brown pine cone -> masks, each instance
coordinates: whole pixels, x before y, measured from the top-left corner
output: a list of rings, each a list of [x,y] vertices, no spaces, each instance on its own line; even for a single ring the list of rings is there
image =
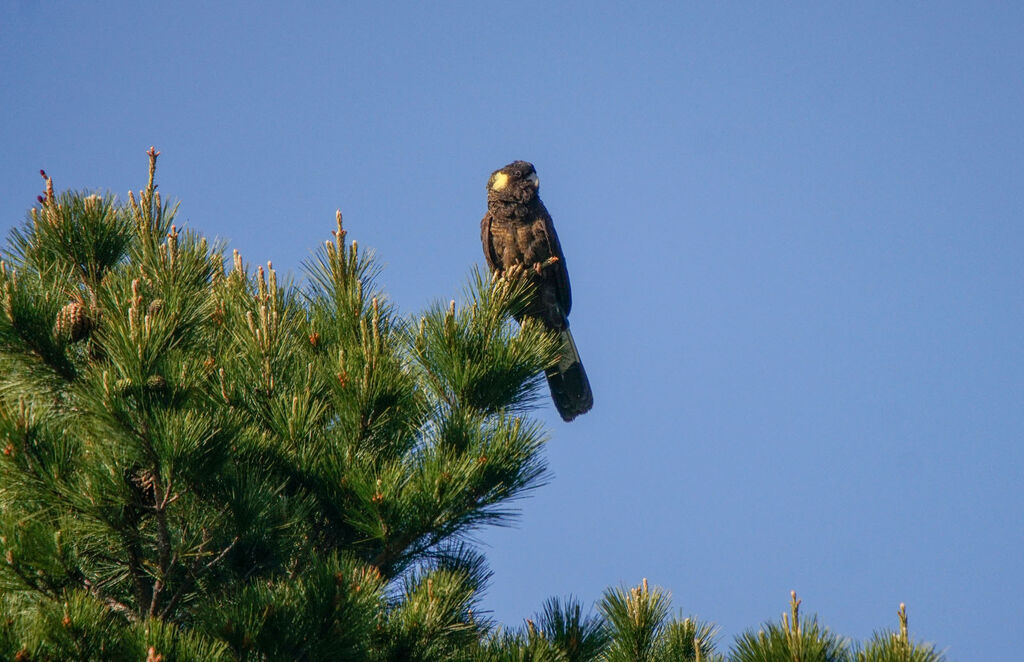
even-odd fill
[[[72,302],[65,305],[58,313],[53,330],[54,336],[68,338],[73,342],[77,342],[85,338],[93,328],[93,322],[88,315],[86,307],[81,302]]]

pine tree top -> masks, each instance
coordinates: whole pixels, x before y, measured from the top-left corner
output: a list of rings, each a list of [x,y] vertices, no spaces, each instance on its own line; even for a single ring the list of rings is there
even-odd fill
[[[213,655],[275,650],[344,650],[365,648],[382,614],[402,628],[422,623],[420,594],[428,603],[443,598],[452,636],[478,638],[484,625],[467,617],[486,572],[467,539],[477,526],[509,522],[512,501],[542,483],[544,431],[526,415],[542,370],[554,360],[554,342],[539,325],[509,323],[530,292],[524,281],[472,278],[464,305],[436,305],[417,317],[401,317],[375,285],[375,263],[346,236],[339,211],[333,235],[306,265],[306,281],[283,285],[271,263],[251,268],[236,251],[226,266],[222,248],[175,224],[175,206],[163,201],[154,181],[158,152],[150,149],[149,183],[124,205],[112,196],[54,191],[52,179],[24,225],[13,232],[0,269],[0,397],[0,543],[7,562],[0,565],[5,612],[17,615],[11,631],[23,631],[56,610],[84,628],[126,632],[153,622],[185,629]],[[336,640],[320,636],[325,622],[349,629],[351,619],[364,625]]]

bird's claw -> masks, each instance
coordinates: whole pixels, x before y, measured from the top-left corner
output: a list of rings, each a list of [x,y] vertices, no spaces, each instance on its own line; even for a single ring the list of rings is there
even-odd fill
[[[541,275],[544,269],[556,264],[559,262],[559,258],[556,256],[552,256],[541,262],[536,262],[534,265],[534,269],[538,275]]]

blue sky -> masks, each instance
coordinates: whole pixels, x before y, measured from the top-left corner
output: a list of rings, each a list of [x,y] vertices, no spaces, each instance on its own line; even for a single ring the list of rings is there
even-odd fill
[[[517,624],[551,595],[575,594],[589,605],[606,586],[649,580],[671,590],[678,608],[721,624],[727,637],[781,614],[792,588],[832,629],[859,639],[896,624],[897,605],[907,603],[912,633],[947,647],[953,659],[1012,659],[1024,646],[1024,486],[1024,281],[1021,274],[1024,135],[1024,10],[1015,3],[408,3],[163,3],[7,1],[0,12],[0,231],[19,223],[41,189],[38,168],[47,168],[59,188],[137,189],[145,183],[145,148],[158,146],[160,190],[183,201],[180,217],[192,227],[230,240],[249,259],[293,272],[333,228],[333,210],[342,207],[351,237],[375,249],[384,267],[381,282],[400,309],[409,313],[461,292],[471,266],[483,263],[478,234],[488,173],[515,158],[535,162],[574,283],[573,329],[595,390],[595,410],[568,426],[545,404],[553,481],[524,502],[518,527],[481,532],[495,575],[484,603],[500,621]]]

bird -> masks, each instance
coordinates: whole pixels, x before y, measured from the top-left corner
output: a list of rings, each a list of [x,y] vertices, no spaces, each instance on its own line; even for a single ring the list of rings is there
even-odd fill
[[[554,404],[562,419],[568,422],[593,408],[593,393],[569,326],[568,317],[572,306],[570,285],[566,263],[551,217],[539,196],[539,178],[532,163],[517,160],[493,172],[487,182],[487,210],[481,222],[481,240],[486,261],[491,271],[502,273],[514,268],[535,284],[535,294],[517,321],[530,317],[540,321],[546,328],[558,334],[560,343],[559,360],[545,371]]]

